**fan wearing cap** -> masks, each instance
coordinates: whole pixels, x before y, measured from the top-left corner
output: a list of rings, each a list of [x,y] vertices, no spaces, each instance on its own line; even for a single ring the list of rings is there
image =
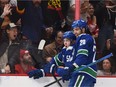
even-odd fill
[[[34,70],[35,69],[33,65],[32,64],[32,59],[30,54],[28,50],[26,50],[20,49],[20,64],[16,64],[15,67],[15,73],[20,74],[27,74],[27,72],[31,71],[29,70]]]
[[[8,35],[9,39],[9,41],[15,40],[17,37],[18,30],[17,29],[17,25],[16,25],[13,23],[9,23],[7,27],[6,26],[7,30],[6,31]]]
[[[6,32],[4,32],[4,37],[3,37],[1,42],[0,45],[0,68],[2,71],[2,73],[14,73],[14,64],[18,63],[19,51],[19,44],[16,40],[18,32],[17,34],[17,26],[13,23],[9,23],[6,28]]]

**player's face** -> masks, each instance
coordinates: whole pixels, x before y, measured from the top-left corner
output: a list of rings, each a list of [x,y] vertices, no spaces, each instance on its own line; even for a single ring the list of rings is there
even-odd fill
[[[73,31],[76,37],[79,37],[77,36],[81,34],[81,29],[77,27],[78,28],[74,28]]]
[[[64,45],[65,47],[69,47],[71,44],[71,43],[70,39],[65,38],[64,41]]]
[[[103,69],[106,70],[110,70],[111,66],[111,64],[109,60],[107,59],[103,61]]]

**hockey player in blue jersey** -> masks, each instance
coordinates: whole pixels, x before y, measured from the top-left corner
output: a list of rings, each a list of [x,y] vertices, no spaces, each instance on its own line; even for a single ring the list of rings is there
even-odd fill
[[[72,62],[76,59],[73,58],[74,54],[74,44],[76,40],[76,36],[74,35],[72,31],[68,31],[63,34],[64,46],[62,49],[62,51],[54,57],[53,58],[50,62],[51,63],[46,64],[43,68],[44,69],[41,69],[33,70],[28,73],[29,77],[34,77],[34,79],[35,79],[45,76],[46,73],[53,73],[55,71],[56,73],[57,69],[63,69],[67,67],[68,67],[74,63]],[[68,74],[66,75],[61,75],[59,74],[64,80],[69,80],[71,76],[67,73],[65,74]],[[68,77],[66,76],[69,75],[68,76]]]
[[[69,76],[70,78],[71,76],[70,80],[69,87],[94,87],[94,86],[96,82],[96,78],[97,72],[96,72],[97,70],[96,65],[91,66],[86,68],[82,70],[77,72],[78,69],[91,63],[95,61],[96,50],[96,46],[94,38],[90,35],[86,33],[89,33],[89,30],[87,29],[87,25],[85,21],[83,20],[77,20],[73,22],[72,26],[74,33],[77,37],[75,45],[75,52],[73,57],[74,61],[73,61],[72,65],[71,65],[67,67],[62,68],[58,68],[57,73],[61,76],[62,76],[64,80],[67,80]]]

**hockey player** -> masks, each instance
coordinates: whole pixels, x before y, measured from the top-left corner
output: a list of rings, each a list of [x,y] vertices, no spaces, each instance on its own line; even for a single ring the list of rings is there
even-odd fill
[[[70,80],[69,87],[94,87],[94,85],[96,82],[96,74],[97,68],[96,70],[96,65],[91,66],[79,71],[77,71],[78,69],[91,63],[94,62],[95,57],[96,53],[96,46],[95,41],[91,35],[90,35],[86,33],[90,33],[89,32],[87,28],[87,23],[83,20],[77,20],[73,22],[72,26],[74,33],[77,37],[75,45],[75,52],[73,58],[74,59],[75,59],[72,64],[73,65],[71,65],[67,67],[62,68],[58,68],[57,73],[65,80],[67,80],[68,77],[71,76]]]
[[[75,59],[73,58],[74,54],[74,50],[73,46],[75,42],[76,38],[76,37],[73,33],[72,31],[68,31],[63,34],[64,46],[62,49],[62,51],[53,58],[50,63],[46,64],[43,69],[39,69],[31,71],[28,73],[29,77],[34,77],[34,79],[35,79],[45,76],[46,73],[52,73],[57,70],[55,69],[57,68],[62,68],[63,69],[65,67],[69,67],[71,64],[72,66],[72,64]],[[71,79],[70,78],[70,76],[67,77],[67,75],[62,77],[64,78],[62,79],[67,80]]]

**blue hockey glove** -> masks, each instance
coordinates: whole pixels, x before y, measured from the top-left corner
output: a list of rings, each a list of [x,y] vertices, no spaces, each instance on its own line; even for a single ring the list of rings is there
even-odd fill
[[[29,72],[28,71],[29,78],[33,78],[32,77],[35,79],[39,79],[40,77],[44,77],[45,75],[44,70],[42,69],[35,69],[37,70],[33,70]]]
[[[51,64],[49,63],[45,65],[44,68],[45,73],[54,73],[56,71],[56,67],[55,64]]]
[[[64,67],[66,68],[58,68],[57,70],[57,74],[62,77],[63,81],[65,80],[68,81],[71,77],[71,73],[68,67]]]

